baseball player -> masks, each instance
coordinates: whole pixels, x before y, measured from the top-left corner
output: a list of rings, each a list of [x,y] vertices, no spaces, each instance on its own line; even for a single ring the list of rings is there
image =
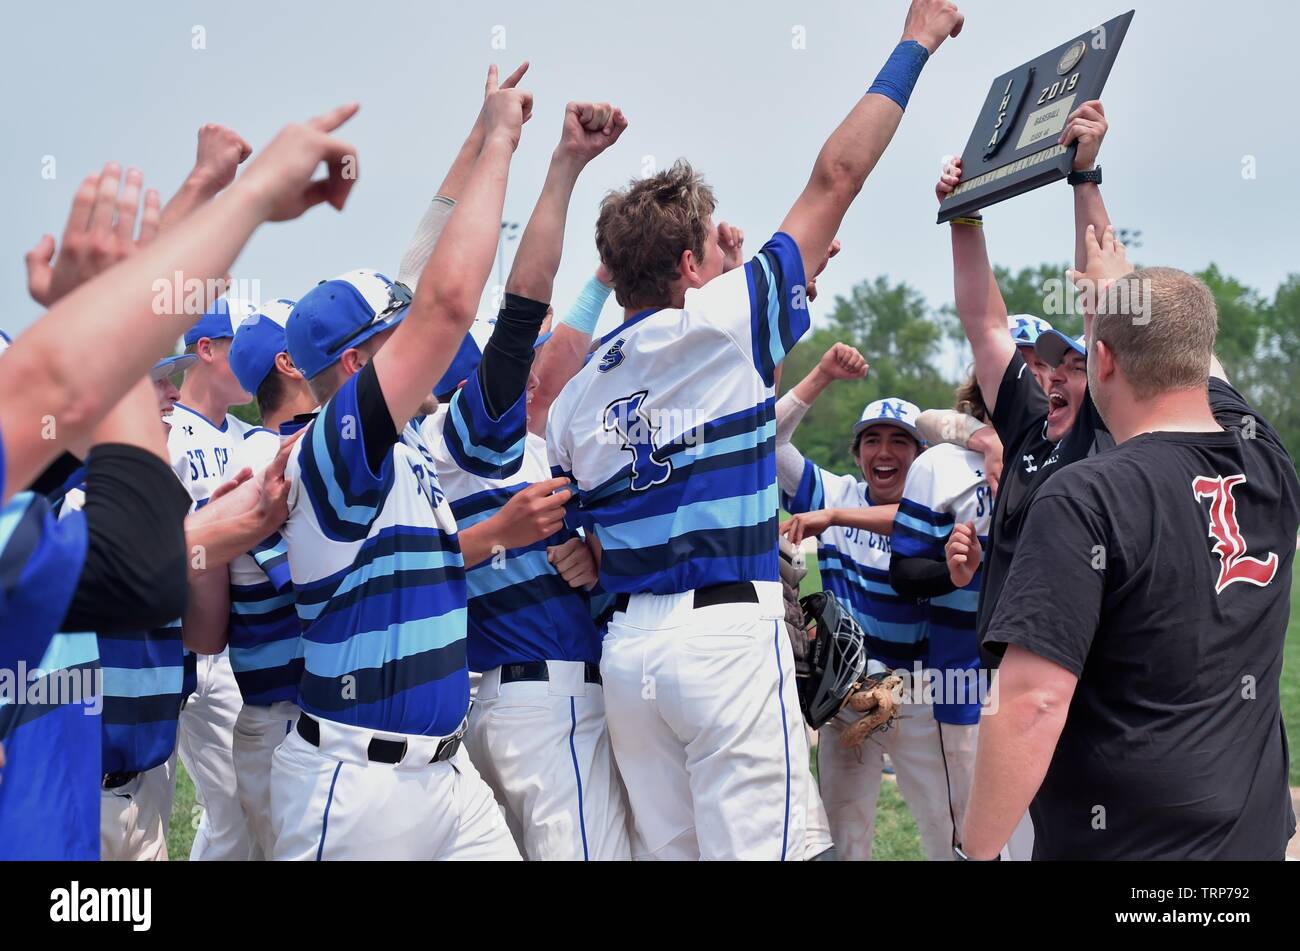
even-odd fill
[[[186,375],[171,421],[168,448],[174,463],[187,457],[190,467],[188,486],[197,507],[205,504],[214,489],[226,480],[230,459],[250,427],[227,412],[230,407],[248,402],[250,396],[240,385],[229,364],[229,351],[236,328],[254,311],[249,301],[219,299],[184,336],[185,352],[199,359]],[[192,779],[203,811],[191,851],[191,860],[246,860],[253,855],[253,838],[239,801],[232,753],[234,725],[242,702],[226,652],[197,658],[197,688],[182,710],[179,745],[180,757]]]
[[[234,727],[232,752],[239,800],[255,840],[253,858],[264,859],[272,853],[270,813],[270,778],[272,754],[297,719],[296,697],[302,670],[300,624],[296,613],[285,542],[278,531],[232,561],[228,572],[230,617],[228,641],[230,664],[243,701]],[[295,301],[280,299],[266,304],[238,328],[229,349],[229,365],[243,389],[256,395],[263,426],[249,429],[230,462],[234,472],[246,467],[258,472],[271,463],[281,446],[280,428],[317,405],[301,373],[294,367],[288,354],[285,327]]]
[[[713,193],[684,161],[605,197],[597,225],[597,245],[625,314],[624,323],[598,343],[591,360],[566,386],[551,409],[547,432],[553,471],[578,483],[582,522],[601,547],[601,584],[619,596],[601,651],[609,736],[629,795],[636,858],[803,858],[806,744],[795,692],[775,545],[778,505],[772,445],[775,368],[809,327],[806,276],[818,273],[845,212],[893,135],[924,62],[943,40],[961,29],[962,17],[953,4],[918,0],[911,5],[902,40],[872,88],[824,145],[806,188],[770,241],[743,266],[723,228],[713,225]]]
[[[949,824],[943,831],[949,847],[961,829],[972,780],[981,703],[979,647],[975,627],[979,586],[978,568],[951,573],[944,549],[955,524],[962,524],[964,531],[986,539],[993,508],[993,489],[989,486],[981,454],[943,443],[922,453],[909,469],[891,537],[890,584],[899,594],[920,600],[923,606],[922,641],[926,646],[924,662],[939,749]],[[958,392],[958,405],[967,407],[978,421],[988,420],[973,377]],[[950,859],[950,849],[937,851],[931,858]]]
[[[302,632],[303,668],[297,724],[274,753],[271,788],[274,858],[518,858],[518,851],[491,792],[460,748],[468,705],[464,566],[491,553],[459,536],[433,464],[432,449],[411,420],[434,409],[431,394],[469,328],[494,260],[509,163],[532,105],[531,94],[499,86],[493,66],[485,99],[482,143],[461,195],[414,294],[373,271],[355,271],[319,285],[297,300],[286,329],[290,355],[322,406],[290,453],[290,516],[283,529]]]
[[[595,566],[585,541],[563,525],[563,508],[552,507],[542,540],[519,546],[502,537],[494,556],[476,565],[467,561],[469,669],[481,674],[465,740],[471,757],[503,808],[522,855],[531,860],[616,860],[630,857],[623,789],[616,773],[605,725],[599,638],[586,588],[596,580]],[[619,138],[627,123],[621,112],[606,104],[570,103],[543,190],[521,239],[505,289],[505,301],[479,364],[444,408],[426,424],[438,474],[462,533],[504,509],[512,500],[544,499],[553,487],[544,441],[530,417],[532,343],[545,319],[562,248],[569,198],[581,169]],[[470,451],[462,434],[491,429],[498,447],[524,446],[508,463]],[[434,392],[444,393],[464,377],[455,366]]]

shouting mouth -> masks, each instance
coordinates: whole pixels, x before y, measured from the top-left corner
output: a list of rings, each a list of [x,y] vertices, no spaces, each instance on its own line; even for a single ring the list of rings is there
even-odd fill
[[[1066,395],[1060,390],[1052,389],[1048,395],[1049,410],[1048,417],[1048,421],[1051,422],[1058,420],[1065,415],[1069,407],[1069,401]]]

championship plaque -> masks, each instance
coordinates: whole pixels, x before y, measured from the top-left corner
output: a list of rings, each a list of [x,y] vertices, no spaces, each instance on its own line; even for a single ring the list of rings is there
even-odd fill
[[[940,206],[938,223],[976,213],[980,209],[1066,177],[1071,171],[1077,145],[1062,146],[1057,143],[1069,115],[1084,102],[1099,98],[1135,11],[1129,11],[994,79],[973,132],[962,155],[962,181]]]

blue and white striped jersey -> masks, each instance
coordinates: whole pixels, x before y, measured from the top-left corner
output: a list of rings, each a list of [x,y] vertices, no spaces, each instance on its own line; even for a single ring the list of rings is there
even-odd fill
[[[939,444],[920,454],[909,470],[892,537],[893,548],[900,556],[945,560],[944,546],[955,524],[972,522],[983,546],[987,546],[993,507],[993,494],[985,478],[983,456],[949,444]],[[977,624],[977,615],[982,572],[982,565],[967,587],[929,600],[925,607],[924,622],[928,643],[927,666],[935,671],[979,669],[980,663]],[[980,697],[966,691],[950,696],[946,690],[936,695],[934,714],[939,721],[956,724],[975,724],[980,718]],[[962,682],[953,681],[959,689]]]
[[[801,256],[792,238],[779,232],[747,263],[685,294],[684,307],[647,311],[629,319],[598,343],[589,361],[565,387],[549,411],[548,438],[553,473],[574,478],[578,496],[577,522],[596,535],[602,546],[601,584],[609,592],[675,593],[727,582],[778,579],[774,372],[809,326]]]
[[[818,537],[818,559],[823,589],[833,593],[840,602],[847,605],[864,632],[870,657],[890,667],[912,669],[913,662],[925,655],[922,607],[915,600],[898,595],[889,583],[890,537],[856,528],[832,525]],[[791,514],[801,514],[828,508],[847,508],[871,506],[868,484],[853,477],[836,475],[805,459],[803,472],[797,487],[782,485],[782,504]]]
[[[179,713],[184,700],[185,665],[181,622],[178,618],[162,628],[96,633],[102,675],[102,761],[104,773],[143,772],[167,761],[175,749]],[[85,501],[85,481],[65,493],[59,519],[79,516]]]
[[[578,536],[568,527],[527,547],[502,552],[467,570],[468,610],[467,665],[477,673],[509,663],[551,660],[599,662],[600,648],[588,594],[567,584],[547,559],[546,548]],[[526,398],[522,397],[495,422],[488,416],[476,372],[450,402],[424,424],[440,478],[461,531],[494,516],[520,489],[551,478],[544,439],[526,432]],[[482,441],[491,437],[510,448],[489,458]]]
[[[169,418],[168,455],[174,465],[184,456],[190,464],[189,479],[183,479],[197,504],[204,504],[213,491],[225,481],[230,458],[241,441],[243,433],[250,427],[232,415],[226,415],[219,424],[178,402]]]
[[[26,491],[13,497],[0,511],[0,739],[6,758],[0,770],[0,859],[94,860],[99,858],[99,794],[101,763],[97,644],[94,633],[63,633],[58,631],[73,596],[86,554],[87,538],[85,518],[79,511],[57,522],[44,497]],[[3,450],[0,446],[0,479],[3,475]]]
[[[296,702],[303,666],[301,647],[301,626],[296,609],[289,567],[287,543],[278,531],[232,561],[229,568],[231,613],[228,650],[232,670],[245,703],[268,706],[281,701]],[[281,445],[280,435],[259,426],[249,430],[232,458],[229,471],[236,472],[245,467],[259,472],[272,462]]]
[[[365,403],[387,413],[372,364],[368,365],[329,400],[291,451],[287,468],[290,518],[283,529],[302,634],[304,665],[298,705],[312,716],[381,731],[419,735],[448,736],[458,728],[468,709],[469,685],[465,654],[466,612],[465,574],[454,519],[438,480],[431,452],[415,422],[408,423],[376,472],[367,460],[359,389],[368,386]]]

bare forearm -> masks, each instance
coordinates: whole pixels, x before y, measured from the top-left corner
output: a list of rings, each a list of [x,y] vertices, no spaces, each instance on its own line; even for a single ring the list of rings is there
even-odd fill
[[[1096,234],[1102,235],[1111,223],[1098,185],[1094,183],[1085,183],[1074,187],[1075,231],[1076,240],[1075,255],[1075,269],[1082,272],[1087,268],[1086,238],[1088,225],[1096,226]]]
[[[958,316],[973,352],[977,377],[986,406],[992,411],[996,400],[998,386],[1014,353],[1014,346],[1007,330],[1007,310],[989,260],[982,228],[965,225],[953,225],[951,231],[954,273],[954,297]]]
[[[979,748],[970,800],[961,841],[963,850],[974,859],[991,859],[999,853],[1037,792],[1049,766],[1065,719],[1066,707],[1054,706],[1046,709],[1036,693],[1026,691],[1012,697],[1002,696],[996,712],[984,714],[981,718]]]
[[[250,549],[272,533],[253,512],[230,513],[217,501],[188,515],[185,522],[186,541],[189,557],[189,576],[191,581],[216,569],[223,571],[230,562]]]
[[[192,651],[202,654],[218,654],[227,646],[230,613],[229,582],[229,572],[223,568],[191,579],[187,608],[182,622],[184,645]]]
[[[169,462],[163,425],[160,421],[157,400],[152,384],[148,378],[142,378],[112,410],[91,431],[90,444],[112,443],[132,445],[151,453],[165,463]]]
[[[554,279],[560,264],[568,209],[574,187],[583,166],[582,162],[557,149],[551,160],[541,194],[526,227],[506,283],[506,291],[538,301],[549,302],[552,296]]]
[[[881,535],[888,535],[892,532],[898,504],[831,509],[831,523],[839,526],[855,528]]]
[[[484,139],[482,126],[480,119],[475,124],[456,156],[444,179],[438,189],[437,194],[458,201],[468,181],[475,163],[480,153]]]
[[[161,232],[173,227],[215,196],[220,190],[219,184],[207,177],[191,172],[175,194],[162,209],[159,226]]]

